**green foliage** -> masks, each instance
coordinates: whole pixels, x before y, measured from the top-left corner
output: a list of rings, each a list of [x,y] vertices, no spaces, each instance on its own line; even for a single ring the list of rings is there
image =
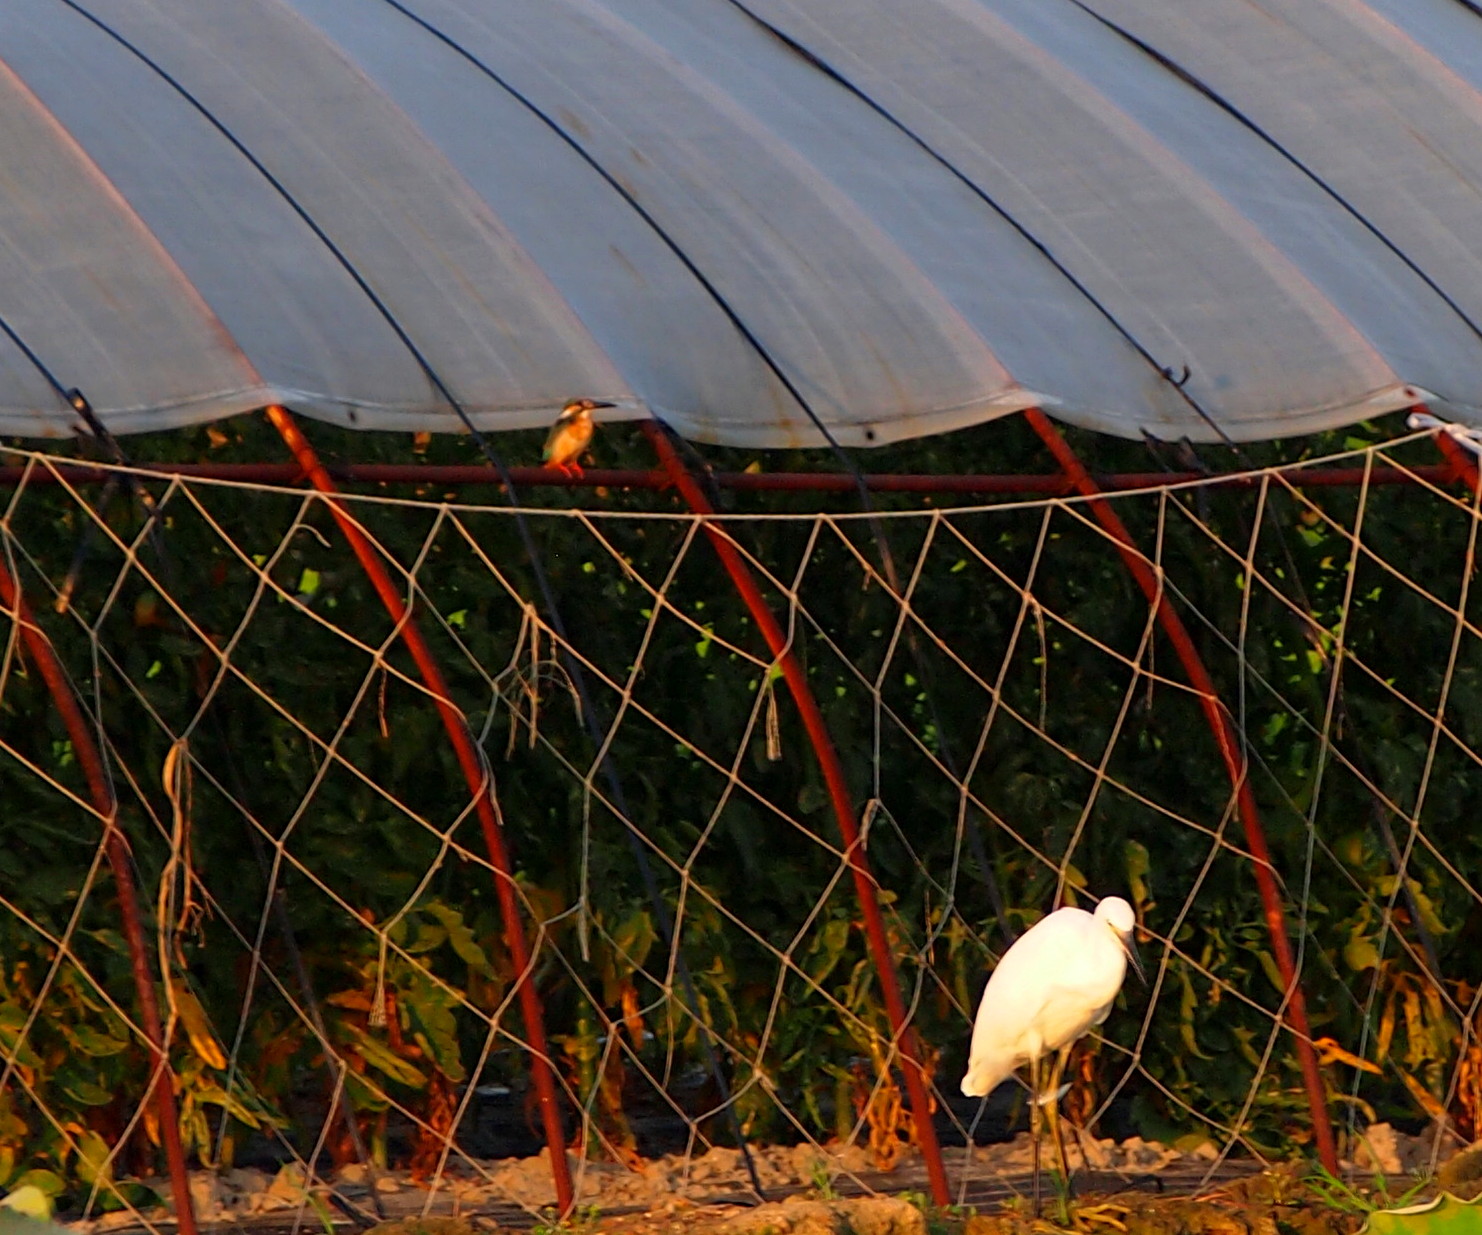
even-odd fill
[[[951,1204],[944,1207],[936,1205],[928,1193],[921,1191],[904,1191],[898,1197],[916,1208],[923,1214],[926,1235],[956,1235],[965,1230],[967,1222],[976,1217],[978,1212],[976,1206]]]
[[[1478,1198],[1459,1200],[1446,1192],[1432,1200],[1421,1204],[1372,1212],[1363,1230],[1371,1235],[1472,1235],[1482,1229],[1482,1214],[1477,1210]]]
[[[471,1083],[528,1081],[510,990],[517,976],[460,768],[411,661],[321,502],[194,483],[168,493],[154,551],[126,492],[91,514],[63,488],[31,486],[10,509],[5,533],[43,626],[108,736],[152,940],[166,936],[180,1021],[172,1049],[186,1143],[201,1161],[226,1163],[248,1134],[312,1136],[289,1119],[292,1096],[322,1087],[323,1046],[300,1010],[293,955],[266,906],[281,898],[356,1105],[372,1116],[430,1112],[435,1095]],[[776,664],[675,494],[543,492],[528,521],[594,690],[632,815],[616,818],[567,671],[533,618],[540,596],[515,523],[495,487],[381,489],[418,503],[354,507],[388,560],[416,567],[417,615],[494,775],[526,922],[538,944],[534,973],[565,1081],[619,1142],[624,1075],[672,1078],[703,1063],[702,1032],[719,1038],[748,1136],[847,1135],[887,1066],[892,1032],[838,845],[829,797]],[[731,535],[769,574],[768,599],[794,622],[794,645],[859,803],[871,800],[867,854],[883,892],[890,943],[947,1092],[963,1065],[970,1014],[1003,938],[984,876],[1004,891],[1007,928],[1021,931],[1067,892],[1128,894],[1153,937],[1172,940],[1156,992],[1128,988],[1095,1067],[1104,1094],[1135,1047],[1143,1070],[1121,1090],[1142,1135],[1174,1139],[1215,1120],[1265,1153],[1304,1149],[1300,1074],[1284,1044],[1266,1056],[1281,984],[1213,740],[1160,635],[1134,675],[1149,608],[1103,536],[1073,511],[1024,502],[878,521],[912,604],[904,623],[868,521],[743,518],[858,507],[856,497],[728,495]],[[1482,880],[1482,841],[1468,819],[1482,737],[1482,659],[1470,635],[1447,668],[1469,532],[1465,508],[1402,485],[1366,492],[1361,556],[1351,553],[1358,494],[1330,489],[1313,499],[1274,486],[1261,509],[1250,491],[1216,490],[1118,501],[1134,536],[1157,553],[1224,699],[1240,702],[1251,776],[1289,900],[1303,888],[1309,815],[1321,840],[1306,902],[1306,976],[1315,1035],[1340,1044],[1328,1077],[1368,1118],[1407,1118],[1444,1099],[1462,1029],[1416,959],[1428,945],[1459,979],[1482,926],[1468,889]],[[88,876],[99,839],[78,760],[35,672],[0,667],[0,886],[16,890],[0,911],[0,1053],[26,1082],[0,1096],[0,1187],[34,1170],[100,1205],[156,1162],[149,1124],[112,1160],[148,1077],[111,881]],[[1016,421],[869,456],[878,471],[1047,471],[1048,460]],[[174,736],[187,731],[197,772],[190,793],[191,867],[210,899],[194,922],[158,917],[172,812],[159,777]],[[126,444],[136,460],[277,460],[282,449],[256,420]],[[628,823],[649,853],[697,990],[691,1008],[632,860]],[[308,428],[327,460],[406,460],[405,440]],[[1416,811],[1445,853],[1417,844],[1399,881],[1379,823]],[[1144,447],[1073,435],[1095,469],[1147,469]],[[595,446],[604,464],[650,466],[635,434],[611,428]],[[65,618],[49,604],[94,516],[98,527]],[[1332,440],[1259,448],[1256,464],[1322,452]],[[450,437],[416,457],[467,464],[470,445]],[[781,453],[768,470],[817,469],[820,456]],[[1433,747],[1430,719],[1444,692],[1450,738]],[[539,453],[534,436],[502,442],[516,461]],[[917,497],[880,496],[881,511],[921,510]],[[713,451],[717,467],[744,469],[753,455]],[[567,517],[574,506],[645,518]],[[986,873],[965,838],[983,832]]]
[[[1367,1188],[1359,1188],[1339,1178],[1319,1165],[1306,1182],[1328,1205],[1343,1212],[1358,1214],[1373,1214],[1382,1211],[1404,1210],[1416,1195],[1427,1186],[1428,1181],[1422,1178],[1412,1182],[1398,1194],[1392,1193],[1387,1179],[1383,1173],[1377,1171]],[[1382,1221],[1378,1229],[1384,1229]]]
[[[809,1174],[811,1186],[816,1199],[827,1201],[838,1199],[838,1193],[835,1182],[835,1174],[825,1159],[815,1158],[811,1164]]]
[[[598,1226],[601,1216],[600,1206],[594,1205],[574,1207],[570,1214],[563,1219],[552,1209],[546,1209],[531,1228],[532,1235],[593,1235]]]

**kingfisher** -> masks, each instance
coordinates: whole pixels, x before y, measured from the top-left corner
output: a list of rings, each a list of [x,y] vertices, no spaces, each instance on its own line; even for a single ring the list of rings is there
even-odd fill
[[[591,441],[594,430],[591,412],[598,409],[615,407],[614,403],[585,398],[572,400],[566,403],[551,430],[543,449],[542,460],[550,467],[568,475],[581,476],[582,470],[577,461]]]

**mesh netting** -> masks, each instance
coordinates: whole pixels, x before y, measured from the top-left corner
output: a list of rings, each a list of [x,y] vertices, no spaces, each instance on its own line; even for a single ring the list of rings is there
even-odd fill
[[[898,1054],[825,786],[780,670],[694,518],[661,493],[646,508],[524,511],[562,620],[559,633],[511,509],[450,494],[343,499],[387,563],[480,745],[510,848],[533,962],[517,973],[474,803],[427,688],[320,496],[300,490],[120,471],[107,489],[62,478],[48,456],[11,452],[27,470],[4,509],[4,553],[97,736],[130,849],[164,1015],[185,1150],[200,1167],[277,1169],[281,1204],[375,1206],[377,1172],[395,1169],[466,1208],[549,1205],[550,1177],[536,1154],[543,1141],[516,987],[524,975],[540,993],[579,1194],[665,1157],[676,1190],[728,1159],[719,1194],[747,1188],[736,1145],[790,1147],[788,1158],[755,1154],[764,1188],[826,1172],[838,1187],[897,1187],[917,1160]],[[1078,498],[878,513],[725,514],[724,524],[788,635],[844,763],[956,1188],[1003,1181],[962,1145],[1024,1126],[1024,1089],[1005,1085],[984,1109],[958,1094],[972,1015],[988,971],[1009,940],[1057,903],[1120,893],[1136,905],[1148,978],[1073,1055],[1065,1111],[1082,1139],[1136,1136],[1202,1150],[1206,1163],[1309,1152],[1311,1131],[1278,972],[1232,790],[1194,693],[1107,535]],[[1112,497],[1186,624],[1235,721],[1268,834],[1344,1154],[1371,1123],[1479,1134],[1479,840],[1471,824],[1482,734],[1482,652],[1472,587],[1477,503],[1426,481],[1304,489],[1301,468]],[[11,607],[0,674],[0,1188],[34,1181],[83,1210],[158,1222],[161,1133],[102,818]],[[1418,455],[1374,446],[1310,464],[1389,468]]]

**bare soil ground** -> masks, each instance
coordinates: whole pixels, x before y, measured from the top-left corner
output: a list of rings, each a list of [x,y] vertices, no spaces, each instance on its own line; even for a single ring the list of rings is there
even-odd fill
[[[1370,1204],[1391,1203],[1419,1179],[1428,1178],[1435,1147],[1428,1141],[1386,1132],[1379,1126],[1344,1185],[1323,1182],[1298,1163],[1268,1169],[1249,1161],[1222,1159],[1209,1144],[1184,1152],[1140,1140],[1086,1142],[1072,1157],[1074,1199],[1062,1205],[1047,1174],[1041,1217],[1031,1214],[1031,1149],[1027,1134],[1001,1144],[946,1151],[954,1202],[946,1208],[930,1204],[926,1173],[920,1159],[907,1155],[889,1172],[873,1171],[868,1155],[859,1147],[782,1147],[753,1151],[763,1196],[756,1196],[739,1152],[726,1149],[646,1160],[638,1168],[570,1159],[578,1199],[575,1211],[562,1222],[555,1213],[548,1154],[450,1167],[436,1180],[413,1182],[405,1172],[370,1174],[353,1166],[326,1180],[306,1180],[298,1167],[286,1167],[275,1176],[253,1169],[193,1174],[192,1189],[203,1228],[214,1235],[263,1235],[370,1227],[374,1235],[468,1235],[503,1228],[553,1235],[1046,1235],[1057,1230],[1083,1235],[1355,1235]],[[74,1225],[86,1235],[114,1235],[173,1226],[173,1216],[163,1207],[148,1214],[114,1214]],[[1482,1147],[1459,1154],[1422,1196],[1443,1185],[1460,1196],[1482,1191]]]

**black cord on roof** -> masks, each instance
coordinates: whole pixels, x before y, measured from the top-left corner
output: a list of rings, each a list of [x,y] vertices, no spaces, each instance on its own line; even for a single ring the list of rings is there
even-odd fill
[[[1432,291],[1481,340],[1482,327],[1420,266],[1412,259],[1375,223],[1313,168],[1246,113],[1187,68],[1127,29],[1099,13],[1082,0],[1067,0],[1072,4],[1140,51],[1155,63],[1204,97],[1258,137],[1320,189],[1396,257]],[[1482,9],[1471,0],[1457,0],[1472,12],[1482,15]]]
[[[1202,405],[1173,376],[1173,367],[1160,364],[1128,327],[1056,256],[1047,243],[1035,234],[990,193],[922,136],[837,68],[794,36],[748,7],[742,0],[726,0],[815,68],[860,100],[909,139],[969,190],[1014,230],[1051,265],[1176,392],[1182,401],[1228,444],[1233,444],[1223,430]]]

